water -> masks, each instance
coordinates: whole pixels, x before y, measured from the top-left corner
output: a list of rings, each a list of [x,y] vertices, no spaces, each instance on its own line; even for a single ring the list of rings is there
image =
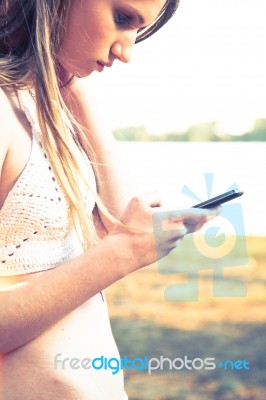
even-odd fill
[[[266,143],[254,142],[249,143],[245,142],[233,143],[229,142],[223,143],[206,142],[192,143],[164,142],[120,142],[119,144],[124,154],[132,175],[136,182],[139,193],[155,190],[161,191],[165,205],[177,208],[187,208],[199,202],[181,192],[184,185],[188,186],[201,201],[208,198],[207,189],[205,183],[205,174],[210,173],[214,174],[211,195],[215,196],[227,190],[235,183],[245,192],[242,197],[234,201],[240,203],[242,207],[246,234],[251,235],[266,235]]]

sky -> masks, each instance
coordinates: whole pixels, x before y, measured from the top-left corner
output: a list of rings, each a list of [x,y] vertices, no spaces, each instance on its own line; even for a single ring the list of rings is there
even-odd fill
[[[123,64],[116,61],[113,67],[101,73],[96,72],[89,78],[104,116],[111,129],[121,127],[145,125],[150,133],[164,133],[174,131],[183,131],[190,125],[212,121],[218,121],[220,131],[236,134],[243,133],[251,128],[255,118],[266,118],[266,0],[181,0],[177,13],[168,24],[151,38],[135,46],[130,64]]]

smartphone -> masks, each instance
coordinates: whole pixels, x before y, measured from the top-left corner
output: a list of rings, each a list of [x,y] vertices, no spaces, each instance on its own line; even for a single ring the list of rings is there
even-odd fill
[[[238,197],[242,196],[244,192],[239,190],[240,189],[234,189],[229,191],[228,191],[218,196],[212,198],[201,203],[195,205],[191,208],[213,208],[218,206],[222,204]]]

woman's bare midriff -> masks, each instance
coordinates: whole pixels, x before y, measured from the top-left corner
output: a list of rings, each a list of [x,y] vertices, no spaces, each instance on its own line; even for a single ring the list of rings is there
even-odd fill
[[[97,294],[37,338],[14,350],[0,357],[0,400],[111,400],[125,400],[123,380],[123,374],[121,370],[117,373],[109,368],[100,368],[103,359],[120,358],[111,330],[106,304],[101,295]],[[99,358],[94,365],[100,369],[92,368],[92,362],[94,358]],[[13,283],[18,283],[18,276]],[[0,282],[6,279],[0,278]]]

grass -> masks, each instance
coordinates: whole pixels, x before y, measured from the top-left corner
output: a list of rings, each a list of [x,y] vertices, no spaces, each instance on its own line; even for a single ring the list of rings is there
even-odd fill
[[[125,371],[126,387],[130,400],[254,400],[266,398],[266,287],[266,238],[250,236],[247,240],[248,258],[246,265],[225,268],[225,275],[229,278],[237,278],[242,281],[247,289],[247,294],[243,297],[213,297],[213,288],[223,282],[220,277],[213,279],[213,270],[201,264],[201,260],[191,256],[190,243],[182,243],[178,252],[172,252],[167,264],[175,267],[182,259],[182,269],[163,269],[164,274],[160,273],[156,265],[150,266],[137,272],[115,284],[106,291],[113,330],[119,347],[121,356],[125,355],[131,358],[148,356],[153,357],[183,358],[187,355],[190,359],[214,357],[217,363],[226,359],[239,360],[246,360],[250,362],[250,370],[226,370],[219,368],[212,370],[172,370],[166,369],[153,372],[150,376],[146,371]],[[170,285],[188,282],[188,274],[184,273],[186,266],[191,280],[196,283],[194,293],[189,297],[190,301],[166,301],[164,297],[165,289]],[[237,281],[230,280],[227,286],[230,295],[236,294]],[[236,265],[240,255],[236,252],[232,265]],[[199,298],[191,302],[193,296]]]

